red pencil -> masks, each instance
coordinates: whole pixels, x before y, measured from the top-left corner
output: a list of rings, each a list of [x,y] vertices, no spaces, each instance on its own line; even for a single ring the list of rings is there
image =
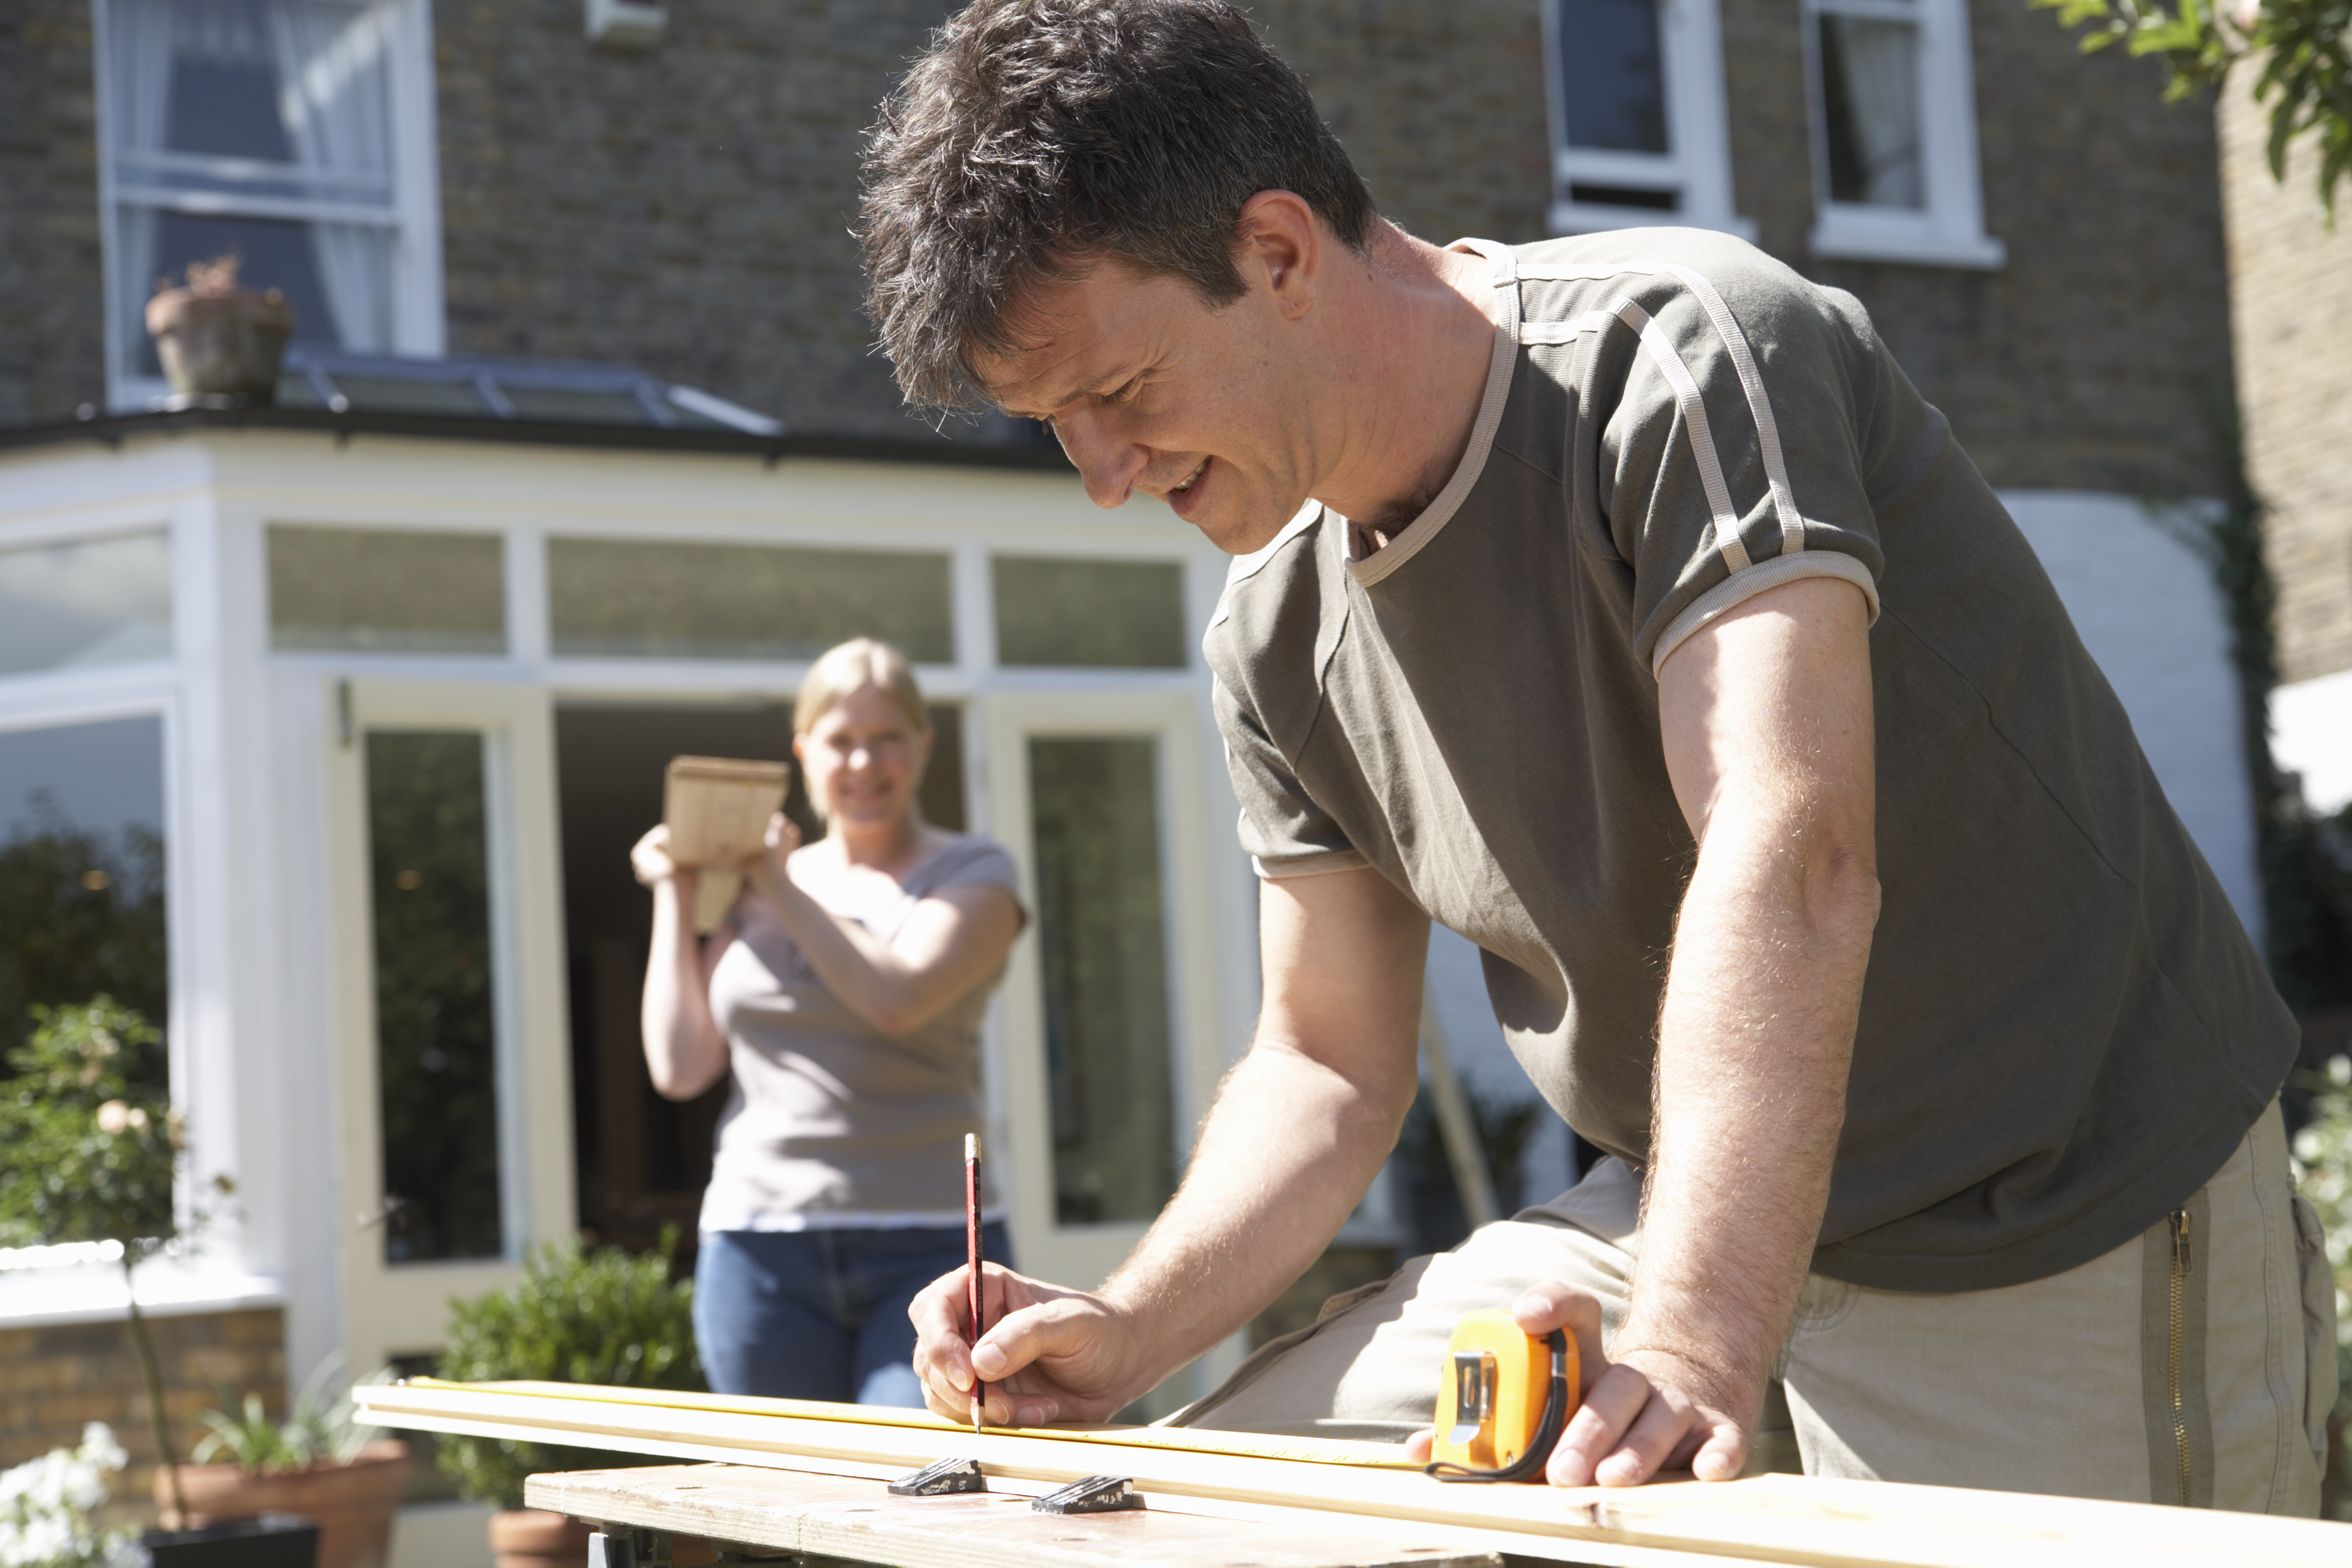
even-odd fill
[[[967,1297],[969,1343],[975,1347],[984,1330],[982,1309],[983,1301],[980,1145],[977,1134],[967,1134],[965,1140],[965,1183],[968,1264]],[[971,1422],[977,1434],[982,1428],[986,1385],[980,1381],[975,1365],[971,1406]]]

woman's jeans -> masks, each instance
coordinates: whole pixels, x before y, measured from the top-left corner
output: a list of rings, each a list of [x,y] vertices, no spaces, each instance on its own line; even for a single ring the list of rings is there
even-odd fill
[[[704,1232],[699,1239],[692,1312],[698,1348],[709,1386],[713,1392],[920,1408],[925,1401],[911,1363],[916,1336],[907,1311],[917,1292],[966,1261],[966,1232],[960,1228]],[[1009,1239],[1001,1222],[983,1227],[985,1254],[992,1263],[1010,1261]]]

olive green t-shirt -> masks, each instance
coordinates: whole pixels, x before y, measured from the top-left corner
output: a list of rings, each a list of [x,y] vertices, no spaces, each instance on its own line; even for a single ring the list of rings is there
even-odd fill
[[[1463,241],[1492,261],[1499,328],[1472,443],[1447,486],[1385,549],[1354,560],[1347,521],[1311,503],[1265,549],[1236,561],[1205,641],[1247,849],[1269,878],[1373,866],[1432,916],[1478,944],[1496,1018],[1537,1087],[1581,1134],[1639,1166],[1649,1145],[1655,1015],[1694,845],[1662,758],[1656,669],[1692,632],[1759,591],[1805,576],[1849,580],[1871,601],[1881,912],[1865,980],[1843,1132],[1814,1268],[1865,1286],[1935,1292],[1999,1287],[2064,1271],[2129,1240],[2205,1182],[2273,1096],[2296,1050],[2296,1029],[2216,880],[2161,793],[2116,697],[2085,651],[2032,550],[1933,408],[1909,385],[1851,296],[1813,285],[1746,244],[1702,231],[1641,229],[1510,248]]]

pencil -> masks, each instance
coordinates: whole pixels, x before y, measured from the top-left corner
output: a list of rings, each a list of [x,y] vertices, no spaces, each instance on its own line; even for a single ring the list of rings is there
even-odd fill
[[[967,1134],[964,1145],[968,1268],[967,1287],[967,1311],[970,1344],[975,1347],[983,1332],[982,1303],[983,1298],[980,1141],[977,1134]],[[976,1433],[982,1429],[986,1385],[979,1380],[975,1364],[971,1399],[971,1423]]]

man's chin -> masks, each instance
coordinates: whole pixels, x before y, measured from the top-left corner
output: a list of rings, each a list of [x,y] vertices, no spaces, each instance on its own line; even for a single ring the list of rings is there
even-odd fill
[[[1258,508],[1237,516],[1220,514],[1188,519],[1214,548],[1230,556],[1242,556],[1253,553],[1271,542],[1289,520],[1292,513],[1272,516]]]

